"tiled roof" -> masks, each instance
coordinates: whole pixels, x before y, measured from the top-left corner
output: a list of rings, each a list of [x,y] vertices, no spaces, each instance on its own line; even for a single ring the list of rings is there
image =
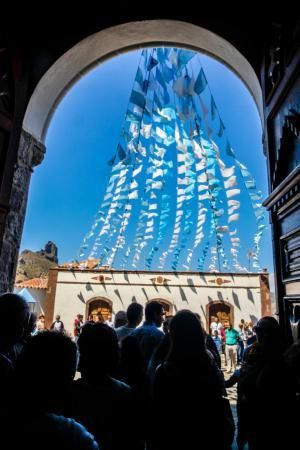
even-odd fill
[[[78,269],[93,269],[97,267],[99,263],[99,259],[93,258],[88,258],[87,260],[79,261],[68,263],[61,264],[57,267],[61,268]],[[103,268],[104,270],[106,269],[110,269],[110,267],[108,266],[102,266],[102,267],[98,267],[99,269]]]
[[[14,285],[18,288],[26,288],[43,289],[47,289],[48,285],[48,278],[34,278],[32,279],[26,280],[19,283],[17,283]]]

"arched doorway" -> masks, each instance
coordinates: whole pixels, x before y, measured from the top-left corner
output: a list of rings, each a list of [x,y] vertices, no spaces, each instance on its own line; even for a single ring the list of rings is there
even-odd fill
[[[167,300],[159,298],[155,298],[155,299],[150,300],[150,302],[153,301],[159,302],[163,306],[165,313],[166,317],[172,316],[173,314],[173,305]]]
[[[86,314],[86,319],[90,318],[94,320],[95,321],[101,321],[101,317],[102,317],[103,321],[110,320],[112,315],[112,302],[107,299],[92,299],[87,303]]]
[[[207,328],[207,330],[209,330],[209,326],[212,321],[213,318],[218,318],[219,320],[222,324],[224,328],[228,327],[229,322],[233,324],[234,324],[234,314],[233,307],[230,303],[223,301],[213,301],[206,305]]]

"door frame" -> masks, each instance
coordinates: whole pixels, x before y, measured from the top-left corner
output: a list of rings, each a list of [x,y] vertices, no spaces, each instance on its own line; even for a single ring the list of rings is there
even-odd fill
[[[230,320],[230,321],[233,327],[234,325],[234,307],[230,302],[222,300],[215,300],[217,301],[212,301],[207,304],[206,305],[206,326],[208,333],[210,329],[210,310],[212,306],[217,305],[224,305],[228,307],[229,308]]]
[[[86,320],[88,320],[90,307],[91,304],[96,301],[101,301],[105,302],[110,310],[112,316],[113,310],[113,303],[110,299],[103,297],[100,296],[99,298],[98,296],[90,299],[86,302],[86,309],[85,314]]]

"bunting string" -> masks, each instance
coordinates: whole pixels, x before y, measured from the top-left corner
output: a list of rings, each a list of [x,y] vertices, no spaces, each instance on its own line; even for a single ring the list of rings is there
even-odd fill
[[[190,50],[160,47],[153,49],[144,49],[141,53],[117,147],[107,163],[110,173],[103,197],[91,227],[84,237],[77,258],[98,259],[98,267],[104,264],[116,268],[157,269],[213,271],[247,271],[241,261],[242,238],[248,230],[240,232],[240,214],[251,214],[252,226],[247,236],[247,251],[250,241],[253,248],[252,270],[259,270],[260,243],[266,226],[265,213],[262,203],[262,192],[257,188],[255,179],[246,165],[238,158],[229,138],[226,126],[212,92],[198,54]]]

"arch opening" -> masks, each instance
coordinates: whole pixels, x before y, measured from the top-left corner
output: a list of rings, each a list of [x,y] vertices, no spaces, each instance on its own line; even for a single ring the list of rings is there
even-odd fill
[[[26,111],[23,123],[23,129],[35,138],[39,143],[44,143],[50,121],[61,99],[77,80],[93,67],[121,53],[144,47],[164,46],[185,48],[209,55],[229,67],[243,82],[255,101],[262,123],[263,119],[262,93],[260,85],[254,70],[247,60],[237,49],[224,39],[206,29],[185,22],[170,20],[149,20],[151,21],[132,22],[105,29],[88,37],[73,47],[58,59],[42,78],[34,91]]]
[[[251,93],[256,99],[256,105],[259,103],[253,89],[249,87],[250,84],[238,69],[246,62],[245,71],[252,70],[255,77],[254,71],[238,52],[235,54],[236,60],[231,60],[226,51],[222,52],[219,44],[223,44],[232,50],[232,46],[214,34],[189,24],[183,23],[178,23],[183,27],[184,32],[180,38],[173,32],[167,37],[162,33],[161,29],[162,25],[166,22],[170,25],[172,21],[153,21],[160,25],[155,28],[158,37],[154,38],[154,34],[144,39],[140,36],[135,35],[135,37],[131,39],[130,43],[126,42],[126,37],[124,36],[118,41],[119,49],[118,51],[112,49],[112,46],[106,42],[107,48],[102,47],[102,54],[98,48],[93,50],[93,56],[89,55],[93,60],[81,59],[80,52],[90,46],[92,42],[99,43],[99,37],[104,37],[106,32],[113,34],[117,32],[119,28],[114,26],[112,29],[102,31],[86,39],[74,47],[59,59],[49,71],[53,70],[52,75],[56,72],[61,82],[60,87],[51,86],[56,90],[56,99],[52,105],[54,108],[49,108],[47,118],[44,115],[44,121],[40,130],[40,139],[43,140],[47,131],[48,124],[55,109],[56,105],[64,95],[72,86],[76,80],[87,72],[94,66],[114,56],[118,53],[123,53],[141,46],[143,42],[143,47],[151,47],[155,44],[172,46],[174,45],[207,53],[230,68],[234,73],[238,74]],[[35,98],[32,98],[32,103],[28,108],[24,122],[24,128],[28,127],[29,133],[30,119],[30,107],[34,107],[34,105],[41,105],[40,100],[43,100],[41,92],[45,92],[42,86],[47,89],[50,85],[51,78],[47,72],[45,79],[43,78],[34,95],[37,94]],[[78,57],[77,66],[72,64],[65,66],[66,72],[68,72],[69,80],[65,77],[61,66],[62,62],[66,63],[66,56],[70,57],[70,62],[76,53]],[[113,43],[117,46],[117,37]],[[132,24],[126,24],[130,28]],[[200,33],[203,37],[201,42]],[[196,27],[199,33],[196,32]],[[58,82],[56,77],[55,82]],[[196,36],[198,40],[196,43]]]
[[[97,298],[99,299],[93,299],[88,302],[86,308],[86,320],[93,320],[96,322],[103,322],[111,320],[112,314],[112,302],[107,299]]]
[[[214,318],[218,318],[223,327],[226,328],[228,327],[229,323],[234,324],[234,310],[233,306],[229,302],[221,301],[213,301],[206,305],[207,328],[208,331],[210,329],[210,325]]]

